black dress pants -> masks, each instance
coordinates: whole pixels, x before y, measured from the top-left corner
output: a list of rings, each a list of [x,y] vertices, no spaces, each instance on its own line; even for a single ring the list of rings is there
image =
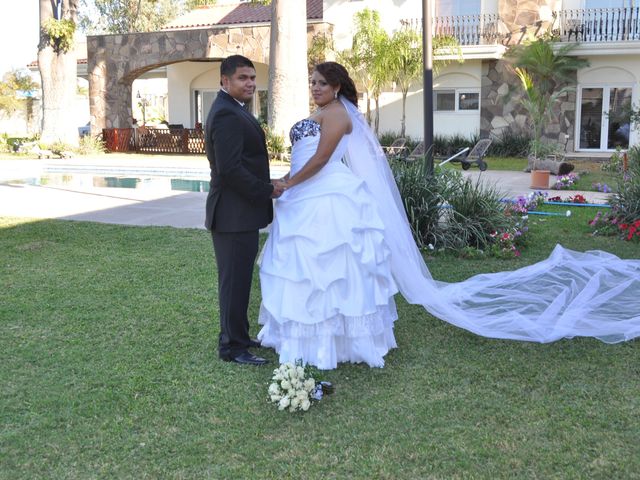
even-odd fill
[[[259,239],[259,231],[255,230],[246,232],[232,232],[228,233],[212,232],[213,243],[218,272],[218,296],[220,315],[219,357],[232,358],[247,350],[249,342],[249,323],[247,315],[254,265],[258,251]]]

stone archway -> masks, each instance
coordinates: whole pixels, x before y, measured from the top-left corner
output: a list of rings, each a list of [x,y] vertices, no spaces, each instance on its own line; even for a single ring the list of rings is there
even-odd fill
[[[127,128],[132,126],[132,82],[142,74],[153,69],[174,63],[193,60],[214,59],[221,59],[234,54],[241,54],[256,62],[268,64],[270,29],[269,25],[252,27],[220,28],[111,35],[90,36],[87,41],[88,55],[88,68],[91,126],[92,134],[97,134],[104,128]]]
[[[242,54],[256,63],[269,64],[270,25],[247,27],[212,28],[112,35],[87,36],[91,132],[96,135],[104,128],[128,128],[132,126],[132,82],[145,72],[167,65],[186,61],[211,60],[221,60],[231,55]],[[307,27],[307,40],[310,41],[319,32],[331,32],[330,25],[323,23],[309,23]]]

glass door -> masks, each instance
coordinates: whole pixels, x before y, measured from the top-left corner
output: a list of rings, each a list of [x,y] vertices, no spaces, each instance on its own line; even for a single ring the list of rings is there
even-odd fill
[[[609,108],[607,117],[608,123],[607,149],[615,149],[619,147],[623,149],[627,149],[629,145],[630,125],[630,117],[632,88],[611,88],[609,92]]]
[[[618,147],[625,149],[629,147],[630,121],[630,116],[632,93],[632,87],[621,87],[608,86],[604,87],[583,87],[580,91],[578,131],[576,137],[578,141],[578,150],[612,150]]]

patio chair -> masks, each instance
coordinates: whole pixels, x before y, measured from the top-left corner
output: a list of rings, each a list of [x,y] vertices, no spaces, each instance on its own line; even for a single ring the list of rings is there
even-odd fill
[[[463,170],[468,170],[472,164],[476,164],[481,171],[485,171],[487,168],[487,163],[483,161],[484,156],[485,156],[492,141],[491,139],[480,139],[471,150],[467,147],[443,162],[439,164],[442,165],[448,162],[460,162]]]
[[[405,158],[409,152],[405,145],[407,141],[406,138],[401,137],[394,140],[391,145],[383,148],[386,155],[389,160],[395,160]]]
[[[423,158],[425,154],[425,146],[423,141],[420,141],[415,147],[407,156],[405,159],[407,161],[412,161],[419,160]]]

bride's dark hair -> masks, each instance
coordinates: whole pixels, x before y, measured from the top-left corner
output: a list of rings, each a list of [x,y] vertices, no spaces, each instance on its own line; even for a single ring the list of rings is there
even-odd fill
[[[338,92],[357,107],[358,106],[357,95],[357,91],[354,82],[350,77],[345,67],[336,62],[328,61],[316,65],[314,69],[324,77],[329,84],[334,87],[339,86],[341,90]]]

